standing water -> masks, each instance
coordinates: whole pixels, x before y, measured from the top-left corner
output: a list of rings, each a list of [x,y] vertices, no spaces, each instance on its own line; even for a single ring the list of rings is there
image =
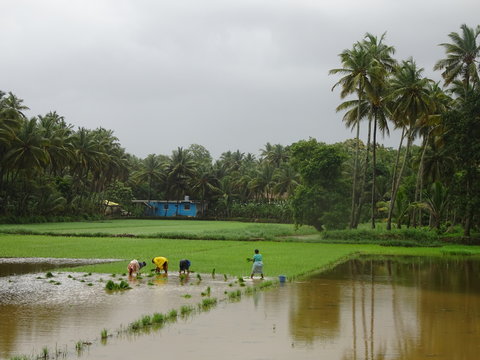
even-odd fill
[[[234,303],[222,302],[213,310],[180,320],[165,327],[135,336],[129,333],[109,338],[105,346],[97,342],[81,355],[83,359],[110,359],[152,357],[161,354],[180,359],[193,358],[199,360],[228,358],[232,360],[299,359],[363,359],[367,360],[386,359],[410,360],[425,359],[477,359],[480,352],[480,261],[436,258],[390,258],[379,260],[361,259],[348,262],[327,273],[317,275],[305,281],[290,283],[270,291],[257,292]],[[179,298],[178,287],[158,287],[153,292],[158,301]],[[122,317],[122,295],[110,302],[109,318]],[[30,331],[32,338],[38,336],[42,329],[17,328],[10,345]],[[153,302],[139,299],[137,305],[142,313],[152,313]],[[77,318],[80,329],[90,326],[94,320],[87,316]],[[18,311],[10,314],[13,323],[22,322],[22,305],[17,305]],[[7,328],[1,320],[0,331],[3,337]],[[62,324],[60,318],[52,322],[52,326]],[[84,312],[94,311],[83,305]],[[66,321],[73,320],[64,312]],[[76,354],[70,353],[69,358],[77,358]],[[28,315],[35,317],[36,310]],[[46,320],[43,327],[50,325]]]

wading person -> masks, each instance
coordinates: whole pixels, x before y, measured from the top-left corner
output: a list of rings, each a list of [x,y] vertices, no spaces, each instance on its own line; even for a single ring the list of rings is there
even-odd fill
[[[156,257],[152,259],[152,264],[153,262],[156,266],[156,268],[154,269],[156,273],[160,273],[163,268],[164,271],[166,275],[168,272],[168,259],[164,257]]]
[[[139,262],[138,260],[134,259],[128,264],[127,268],[129,275],[130,276],[131,276],[138,273],[140,269],[146,266],[146,262]]]
[[[265,278],[264,277],[263,270],[263,258],[258,249],[255,249],[254,252],[253,258],[247,258],[248,261],[252,261],[253,262],[251,275],[251,279],[253,279],[254,274],[261,274],[261,279]]]
[[[181,259],[179,263],[179,273],[184,273],[189,274],[190,272],[189,270],[191,263],[188,259]]]

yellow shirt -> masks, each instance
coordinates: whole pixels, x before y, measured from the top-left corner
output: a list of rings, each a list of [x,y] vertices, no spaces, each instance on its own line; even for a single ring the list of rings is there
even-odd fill
[[[164,264],[164,263],[168,263],[168,259],[164,257],[155,257],[153,260],[153,261],[157,268],[162,268]]]

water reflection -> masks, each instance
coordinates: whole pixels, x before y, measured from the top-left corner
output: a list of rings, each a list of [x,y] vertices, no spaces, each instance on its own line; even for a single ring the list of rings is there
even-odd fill
[[[420,359],[437,356],[448,359],[475,359],[479,350],[478,343],[480,339],[480,302],[479,261],[472,260],[410,258],[380,260],[366,259],[355,260],[342,265],[328,273],[314,277],[308,284],[296,284],[290,311],[291,336],[295,341],[306,344],[336,342],[342,350],[342,359]]]
[[[183,359],[195,357],[196,360],[229,359],[309,360],[313,359],[364,360],[477,359],[480,349],[480,262],[475,260],[412,258],[358,259],[344,264],[325,274],[321,274],[305,281],[286,284],[270,291],[258,292],[235,303],[221,302],[215,310],[178,321],[159,330],[134,335],[110,337],[104,347],[99,340],[82,355],[83,359],[116,359],[142,356],[149,357],[158,356],[159,352]],[[102,285],[83,286],[79,292],[68,287],[72,279],[63,278],[61,286],[50,285],[46,279],[26,281],[30,289],[20,287],[21,282],[15,283],[15,291],[28,295],[33,284],[40,284],[44,292],[62,288],[69,293],[55,292],[50,301],[40,298],[40,304],[22,303],[15,297],[0,305],[0,354],[14,354],[24,344],[28,350],[34,342],[39,350],[46,343],[38,339],[57,341],[60,345],[97,334],[109,323],[109,330],[117,328],[120,322],[130,321],[144,314],[177,308],[183,304],[197,304],[202,298],[199,293],[210,285],[213,296],[221,298],[225,291],[232,290],[224,280],[198,283],[195,277],[183,284],[178,277],[169,275],[168,281],[160,276],[141,280],[131,279],[133,289],[121,295],[106,295]],[[147,285],[148,281],[167,281],[161,286]],[[184,297],[188,292],[195,296],[191,300]]]

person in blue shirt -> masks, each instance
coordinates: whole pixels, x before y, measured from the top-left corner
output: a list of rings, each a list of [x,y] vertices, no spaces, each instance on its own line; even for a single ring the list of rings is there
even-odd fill
[[[248,261],[252,261],[253,262],[251,275],[251,279],[253,279],[254,274],[261,274],[261,279],[265,278],[264,277],[263,270],[263,258],[258,249],[255,249],[254,252],[253,258],[248,258]]]
[[[179,263],[179,273],[182,273],[182,271],[185,275],[185,273],[189,274],[190,272],[189,267],[190,269],[191,262],[187,259],[181,259]]]

